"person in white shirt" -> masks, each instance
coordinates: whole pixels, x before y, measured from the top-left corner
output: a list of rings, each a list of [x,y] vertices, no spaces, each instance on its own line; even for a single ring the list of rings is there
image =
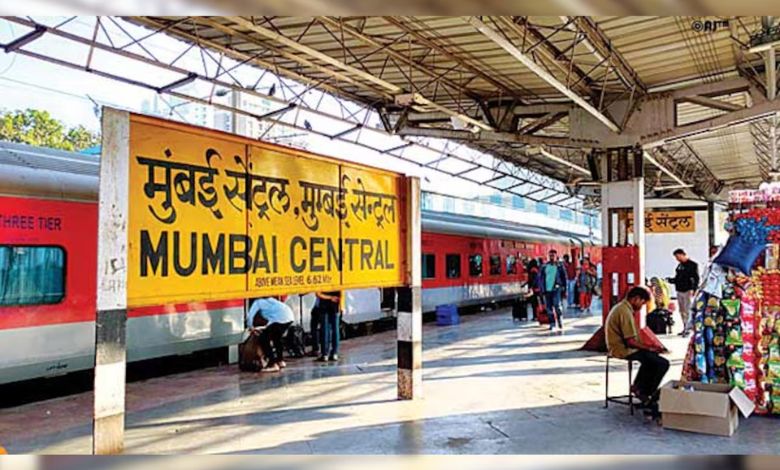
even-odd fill
[[[268,366],[262,370],[268,372],[276,372],[287,366],[283,359],[284,351],[284,336],[294,320],[294,315],[292,309],[284,303],[272,297],[255,299],[247,313],[247,325],[260,330],[259,335],[260,344],[264,354],[268,359]]]

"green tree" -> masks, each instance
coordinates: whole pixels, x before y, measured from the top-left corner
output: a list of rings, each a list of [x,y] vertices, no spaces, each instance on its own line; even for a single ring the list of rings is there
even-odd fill
[[[72,151],[79,151],[96,145],[100,142],[97,135],[80,125],[69,129],[60,121],[54,118],[46,111],[31,109],[3,112],[0,116],[0,140]]]

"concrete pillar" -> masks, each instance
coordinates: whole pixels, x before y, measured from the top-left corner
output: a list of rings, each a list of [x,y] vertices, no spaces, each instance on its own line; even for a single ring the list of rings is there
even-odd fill
[[[123,452],[125,407],[126,351],[127,291],[127,254],[129,147],[129,113],[104,107],[102,119],[102,151],[100,167],[97,284],[97,300],[95,350],[94,391],[93,454],[114,454]]]
[[[406,279],[411,292],[411,311],[398,311],[397,340],[397,382],[398,398],[402,400],[410,400],[422,397],[422,323],[421,232],[421,201],[420,182],[419,178],[408,178],[406,199],[408,208],[406,229],[407,239],[406,248],[407,268]]]
[[[633,191],[633,201],[632,201],[634,217],[634,222],[633,227],[634,231],[633,236],[634,244],[638,247],[639,267],[639,278],[636,283],[638,285],[644,285],[645,271],[645,209],[644,186],[644,177],[637,177],[632,180],[634,185],[632,189]]]
[[[711,200],[707,204],[708,226],[708,239],[710,248],[716,245],[716,240],[715,215],[714,204]]]

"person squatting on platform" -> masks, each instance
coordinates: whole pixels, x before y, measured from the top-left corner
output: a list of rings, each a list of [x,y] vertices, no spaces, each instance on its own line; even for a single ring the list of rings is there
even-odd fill
[[[624,300],[615,305],[610,312],[606,320],[605,329],[608,352],[612,357],[640,362],[641,366],[631,390],[645,407],[657,400],[657,394],[659,386],[669,368],[669,361],[659,354],[667,351],[663,347],[644,344],[640,338],[639,331],[634,319],[634,313],[639,311],[650,299],[650,292],[645,287],[634,287],[629,290]]]
[[[268,365],[262,371],[276,372],[287,366],[284,360],[284,336],[294,320],[294,315],[292,309],[284,303],[274,298],[269,297],[256,299],[252,304],[247,313],[247,325],[259,330],[259,342],[265,356],[268,360]]]

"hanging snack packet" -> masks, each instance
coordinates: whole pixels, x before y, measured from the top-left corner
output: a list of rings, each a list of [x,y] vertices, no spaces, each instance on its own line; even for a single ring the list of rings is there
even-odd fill
[[[740,311],[740,299],[727,299],[720,302],[725,310],[727,318],[734,319],[738,318]]]
[[[728,346],[743,346],[743,341],[741,327],[737,324],[732,327],[728,332],[725,342]]]
[[[730,385],[738,387],[743,390],[746,386],[745,378],[743,371],[737,369],[733,369],[731,374],[731,378]]]
[[[707,274],[704,284],[701,289],[704,292],[716,297],[721,297],[725,288],[727,283],[726,276],[726,270],[718,264],[712,263]]]
[[[744,370],[745,366],[745,363],[740,351],[734,351],[729,357],[727,361],[727,367],[734,369]]]
[[[769,344],[768,353],[768,364],[780,364],[780,344],[778,344],[776,340]]]
[[[755,357],[754,342],[755,341],[753,337],[746,338],[743,330],[743,344],[742,348],[743,352],[743,358],[747,361],[752,362]]]

